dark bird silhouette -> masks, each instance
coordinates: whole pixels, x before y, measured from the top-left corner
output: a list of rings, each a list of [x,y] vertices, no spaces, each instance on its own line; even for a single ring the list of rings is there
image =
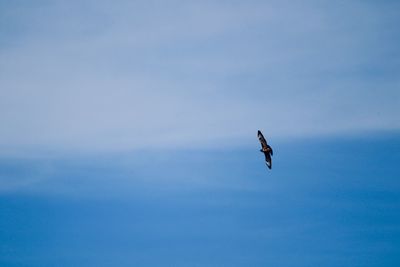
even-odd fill
[[[271,156],[273,155],[273,151],[271,147],[267,144],[267,142],[264,137],[260,130],[257,135],[259,140],[261,144],[262,149],[260,149],[260,152],[263,152],[265,156],[265,159],[267,167],[270,169],[272,168],[272,161]]]

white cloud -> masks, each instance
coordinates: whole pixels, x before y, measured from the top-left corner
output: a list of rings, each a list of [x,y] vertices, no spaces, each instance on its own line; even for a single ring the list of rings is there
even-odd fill
[[[398,20],[388,3],[378,6],[352,1],[340,4],[313,2],[302,3],[268,2],[178,2],[127,2],[88,1],[80,2],[60,1],[38,7],[11,6],[4,10],[11,19],[7,27],[3,26],[5,42],[0,48],[0,125],[0,143],[4,148],[45,147],[64,150],[117,150],[143,147],[211,145],[229,140],[244,140],[260,128],[268,132],[268,136],[283,137],[339,133],[353,131],[399,129],[400,97],[396,54],[399,40],[393,39],[393,32],[399,33],[395,25]]]

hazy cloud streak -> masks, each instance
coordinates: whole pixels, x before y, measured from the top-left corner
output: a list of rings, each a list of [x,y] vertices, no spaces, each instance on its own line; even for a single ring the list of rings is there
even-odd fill
[[[116,4],[106,1],[49,2],[44,1],[36,5],[3,4],[2,11],[0,54],[0,122],[2,126],[0,144],[4,147],[52,147],[57,149],[112,150],[130,149],[141,147],[214,145],[224,140],[243,140],[260,128],[266,130],[269,136],[282,137],[326,134],[354,131],[399,129],[400,100],[399,73],[398,27],[399,19],[395,13],[398,4],[389,2],[378,5],[364,2],[352,1],[340,4],[313,2],[255,2],[250,3],[200,2],[120,2]]]

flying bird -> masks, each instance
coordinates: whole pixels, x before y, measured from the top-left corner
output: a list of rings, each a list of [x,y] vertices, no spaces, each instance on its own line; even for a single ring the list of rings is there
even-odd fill
[[[259,130],[257,135],[259,140],[261,144],[262,149],[260,149],[260,152],[264,153],[265,157],[266,164],[269,169],[271,169],[272,165],[272,161],[271,156],[273,155],[273,151],[271,147],[268,145],[266,140],[261,132]]]

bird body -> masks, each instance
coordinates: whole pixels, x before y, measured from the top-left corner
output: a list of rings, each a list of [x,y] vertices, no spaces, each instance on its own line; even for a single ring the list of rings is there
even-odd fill
[[[257,135],[262,147],[260,150],[260,152],[264,153],[265,157],[265,161],[268,168],[271,169],[272,167],[272,160],[271,156],[273,155],[273,151],[271,147],[268,145],[266,140],[261,132],[260,130]]]

